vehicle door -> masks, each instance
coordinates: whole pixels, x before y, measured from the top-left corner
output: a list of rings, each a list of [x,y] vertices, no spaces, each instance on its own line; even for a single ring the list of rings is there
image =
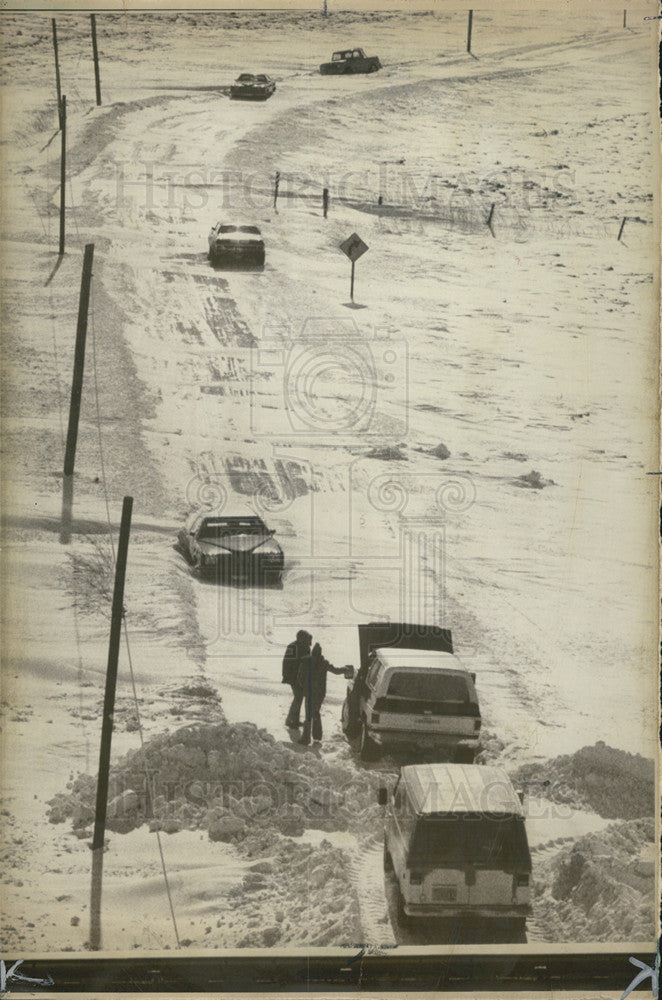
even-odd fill
[[[376,701],[376,697],[375,693],[383,673],[383,665],[376,655],[374,656],[368,667],[362,687],[361,696],[361,714],[364,714],[369,720]]]
[[[402,667],[393,667],[387,671],[381,684],[375,710],[380,713],[380,728],[389,728],[459,739],[474,736],[480,728],[480,716],[473,686],[462,674]]]
[[[467,858],[471,881],[469,898],[471,906],[504,906],[527,903],[529,896],[530,857],[523,819],[501,815],[486,814],[467,822]]]
[[[410,902],[435,907],[434,911],[442,915],[445,908],[469,906],[471,889],[472,875],[468,875],[461,848],[462,822],[456,815],[443,818],[423,817],[419,819],[412,836],[409,857]]]
[[[406,790],[403,785],[401,779],[398,779],[387,813],[387,819],[385,829],[385,841],[393,863],[394,870],[400,883],[406,876],[408,849],[413,819],[408,804]]]

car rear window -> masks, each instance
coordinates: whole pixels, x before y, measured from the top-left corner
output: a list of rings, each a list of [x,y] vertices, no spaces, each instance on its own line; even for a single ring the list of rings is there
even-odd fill
[[[239,232],[254,234],[259,235],[260,231],[258,227],[249,225],[239,226]]]
[[[467,702],[471,700],[469,686],[466,678],[460,675],[431,672],[395,671],[391,676],[386,696],[420,701],[441,702]]]
[[[238,520],[229,523],[217,522],[215,523],[202,525],[199,533],[199,537],[205,539],[215,539],[223,536],[243,534],[258,535],[265,534],[267,530],[265,526],[259,522],[251,521],[242,521]]]
[[[431,817],[420,820],[416,825],[410,845],[409,858],[410,865],[468,865],[524,871],[531,871],[531,860],[523,821],[515,817],[485,813],[446,817]]]
[[[231,225],[223,225],[219,227],[219,233],[231,233],[237,231],[237,226]]]

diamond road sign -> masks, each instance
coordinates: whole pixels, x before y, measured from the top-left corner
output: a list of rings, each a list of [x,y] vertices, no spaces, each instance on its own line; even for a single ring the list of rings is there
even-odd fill
[[[340,244],[340,248],[352,262],[358,260],[369,248],[357,234],[353,233],[351,236]]]

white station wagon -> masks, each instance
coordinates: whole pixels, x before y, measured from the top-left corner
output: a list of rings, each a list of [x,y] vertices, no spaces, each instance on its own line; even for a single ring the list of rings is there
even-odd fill
[[[385,805],[384,869],[394,873],[398,886],[398,912],[400,920],[415,917],[458,919],[463,916],[499,921],[501,931],[507,926],[514,939],[521,939],[530,909],[531,858],[528,845],[522,802],[504,769],[490,766],[446,764],[424,764],[403,767],[392,795],[384,788],[379,789],[379,803]]]
[[[475,674],[468,672],[453,653],[451,634],[448,630],[422,626],[386,625],[375,623],[359,626],[361,665],[348,687],[342,711],[342,729],[350,737],[359,735],[361,756],[368,760],[380,749],[402,749],[436,755],[469,763],[473,761],[480,748],[481,717],[475,683]],[[394,638],[392,645],[381,645],[388,637]]]

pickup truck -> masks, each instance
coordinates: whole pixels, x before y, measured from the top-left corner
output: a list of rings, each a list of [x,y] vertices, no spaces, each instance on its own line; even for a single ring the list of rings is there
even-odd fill
[[[452,637],[449,630],[437,627],[391,623],[371,623],[358,626],[360,661],[358,673],[353,670],[341,714],[342,730],[350,738],[359,736],[359,751],[362,759],[371,760],[381,749],[407,749],[436,758],[440,755],[464,763],[472,763],[480,748],[481,717],[475,683],[475,674],[469,673],[453,653]]]
[[[323,75],[369,73],[375,72],[381,68],[381,62],[377,56],[367,57],[361,47],[347,50],[340,50],[333,53],[331,61],[320,65],[320,73]]]

